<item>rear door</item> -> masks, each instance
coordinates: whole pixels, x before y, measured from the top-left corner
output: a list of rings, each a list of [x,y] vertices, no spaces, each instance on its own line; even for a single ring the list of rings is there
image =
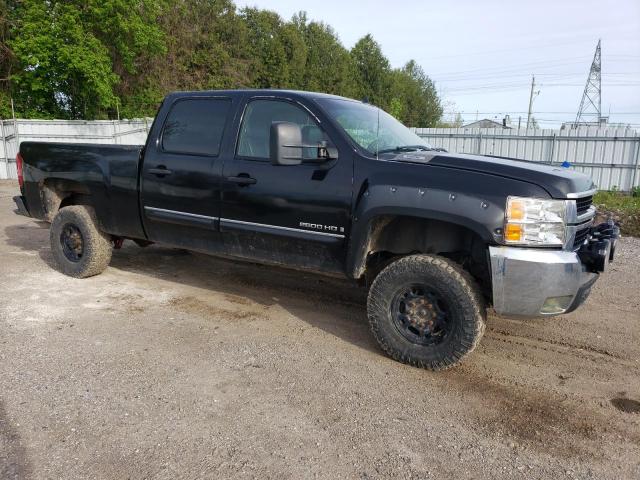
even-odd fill
[[[147,144],[141,174],[141,199],[143,222],[149,240],[200,250],[215,251],[219,239],[220,187],[220,178],[225,149],[224,135],[233,115],[234,99],[223,96],[200,96],[178,97],[162,107],[166,116],[164,121],[153,134],[157,135],[157,141]]]
[[[306,162],[299,165],[273,166],[269,159],[269,135],[272,122],[280,121],[292,122],[301,126],[304,144],[315,145],[324,140],[337,147],[316,114],[306,105],[292,98],[249,96],[246,101],[239,125],[235,156],[225,162],[222,177],[222,201],[220,226],[227,253],[266,262],[331,272],[342,271],[345,249],[345,241],[350,221],[353,160],[348,149],[338,150],[338,158],[322,162]],[[317,156],[317,148],[307,148],[305,154]]]

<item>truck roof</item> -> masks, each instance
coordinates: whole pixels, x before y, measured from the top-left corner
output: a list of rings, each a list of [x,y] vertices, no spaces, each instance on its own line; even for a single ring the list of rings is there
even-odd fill
[[[165,97],[170,98],[193,96],[223,95],[230,96],[240,95],[249,93],[255,95],[301,97],[309,99],[329,98],[360,102],[354,99],[326,93],[283,89],[229,89],[227,90],[213,90],[191,91],[175,91],[170,93]]]

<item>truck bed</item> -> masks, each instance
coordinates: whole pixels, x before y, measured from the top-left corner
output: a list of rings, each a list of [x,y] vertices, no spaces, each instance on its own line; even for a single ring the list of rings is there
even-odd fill
[[[47,209],[48,197],[55,189],[49,188],[54,185],[68,185],[70,190],[80,190],[83,194],[91,196],[91,201],[101,222],[104,231],[111,234],[144,239],[145,235],[140,220],[137,185],[141,145],[118,145],[22,142],[20,149],[23,161],[24,189],[23,193],[30,215],[41,220],[50,221]]]

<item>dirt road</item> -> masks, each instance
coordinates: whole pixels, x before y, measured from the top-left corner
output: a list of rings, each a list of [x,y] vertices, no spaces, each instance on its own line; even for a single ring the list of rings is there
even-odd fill
[[[381,354],[368,330],[363,293],[340,281],[278,269],[236,263],[154,246],[142,249],[127,241],[104,274],[85,280],[72,279],[53,270],[47,229],[33,220],[13,215],[14,182],[0,183],[0,478],[190,478],[480,478],[640,478],[640,240],[622,238],[616,264],[601,278],[587,304],[573,314],[545,320],[519,321],[490,317],[484,341],[462,366],[440,374],[400,365]]]

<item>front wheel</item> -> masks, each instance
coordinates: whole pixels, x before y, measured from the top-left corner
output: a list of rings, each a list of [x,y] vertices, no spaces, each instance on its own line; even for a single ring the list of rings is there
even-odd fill
[[[62,208],[58,211],[50,227],[50,238],[52,253],[60,270],[67,275],[78,278],[84,278],[101,273],[108,265],[111,259],[112,251],[111,240],[109,236],[98,229],[94,212],[90,207],[75,205]]]
[[[477,346],[484,332],[485,327],[486,311],[483,299],[475,282],[470,275],[454,262],[439,256],[419,254],[404,257],[392,262],[377,275],[369,291],[367,303],[369,322],[374,335],[383,350],[395,360],[415,366],[432,370],[442,370],[457,364]]]

